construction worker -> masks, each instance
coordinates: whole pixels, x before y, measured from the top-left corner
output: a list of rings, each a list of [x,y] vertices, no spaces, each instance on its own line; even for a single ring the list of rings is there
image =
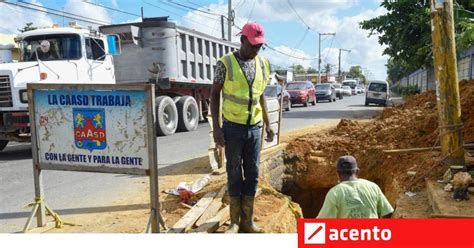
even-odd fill
[[[263,27],[256,23],[249,22],[243,26],[240,38],[241,44],[240,49],[224,56],[217,62],[211,95],[211,113],[219,113],[221,92],[223,97],[222,108],[223,126],[219,126],[219,118],[213,118],[213,137],[216,145],[221,147],[225,146],[226,165],[228,184],[228,191],[230,198],[230,210],[231,224],[227,232],[232,233],[242,232],[257,233],[264,232],[253,221],[253,215],[254,201],[258,183],[261,140],[262,118],[266,125],[267,140],[273,140],[274,133],[270,128],[264,95],[264,91],[270,76],[270,66],[267,60],[257,55],[265,41]]]
[[[390,217],[393,211],[392,207],[377,184],[364,179],[357,178],[358,168],[356,160],[353,156],[340,156],[337,161],[336,168],[340,183],[330,189],[326,196],[324,203],[318,215],[318,218],[385,218]]]

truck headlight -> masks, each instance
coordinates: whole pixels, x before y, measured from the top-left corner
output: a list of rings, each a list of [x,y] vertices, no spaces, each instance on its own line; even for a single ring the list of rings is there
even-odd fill
[[[27,90],[21,90],[19,91],[20,101],[22,103],[28,103],[28,97]]]

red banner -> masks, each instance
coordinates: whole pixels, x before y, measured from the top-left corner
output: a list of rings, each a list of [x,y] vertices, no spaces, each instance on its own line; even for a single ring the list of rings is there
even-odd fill
[[[298,247],[336,247],[340,248],[349,247],[361,247],[365,248],[376,247],[409,247],[418,248],[423,247],[474,248],[474,219],[298,219]]]

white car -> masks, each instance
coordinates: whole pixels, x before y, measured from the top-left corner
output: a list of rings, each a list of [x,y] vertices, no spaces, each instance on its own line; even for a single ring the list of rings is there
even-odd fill
[[[346,95],[350,96],[352,95],[350,86],[342,86],[343,94]]]
[[[367,106],[371,103],[386,106],[390,98],[389,85],[386,81],[371,81],[368,86],[368,89],[366,93],[365,106]]]

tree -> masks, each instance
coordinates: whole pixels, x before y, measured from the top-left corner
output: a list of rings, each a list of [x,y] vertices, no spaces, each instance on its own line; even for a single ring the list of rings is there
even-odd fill
[[[34,27],[32,22],[28,22],[30,23],[26,23],[24,27],[22,29],[18,29],[19,32],[23,33],[27,31],[36,30],[37,28],[38,27]]]
[[[295,64],[290,67],[291,68],[292,68],[294,73],[297,74],[302,74],[306,73],[306,72],[303,66],[299,64]]]
[[[430,16],[430,1],[420,0],[384,0],[380,5],[386,8],[387,13],[369,20],[366,20],[360,23],[361,28],[370,31],[369,36],[374,35],[379,35],[379,43],[386,46],[383,54],[389,55],[392,60],[388,66],[388,74],[393,76],[393,80],[398,81],[400,75],[404,75],[424,66],[431,66],[433,62],[432,57],[431,21]],[[474,8],[472,0],[457,0],[455,7],[455,19],[457,39],[458,45],[464,44],[472,44],[471,36],[465,34],[466,30],[469,32],[470,25],[465,25],[463,30],[463,23],[473,24],[469,18],[472,18],[472,9]]]
[[[351,66],[348,73],[346,74],[348,78],[356,78],[360,79],[360,81],[364,84],[366,84],[366,77],[363,75],[362,68],[360,65],[355,65],[357,66]]]
[[[307,69],[307,73],[310,74],[314,74],[318,73],[317,69],[310,67]]]

